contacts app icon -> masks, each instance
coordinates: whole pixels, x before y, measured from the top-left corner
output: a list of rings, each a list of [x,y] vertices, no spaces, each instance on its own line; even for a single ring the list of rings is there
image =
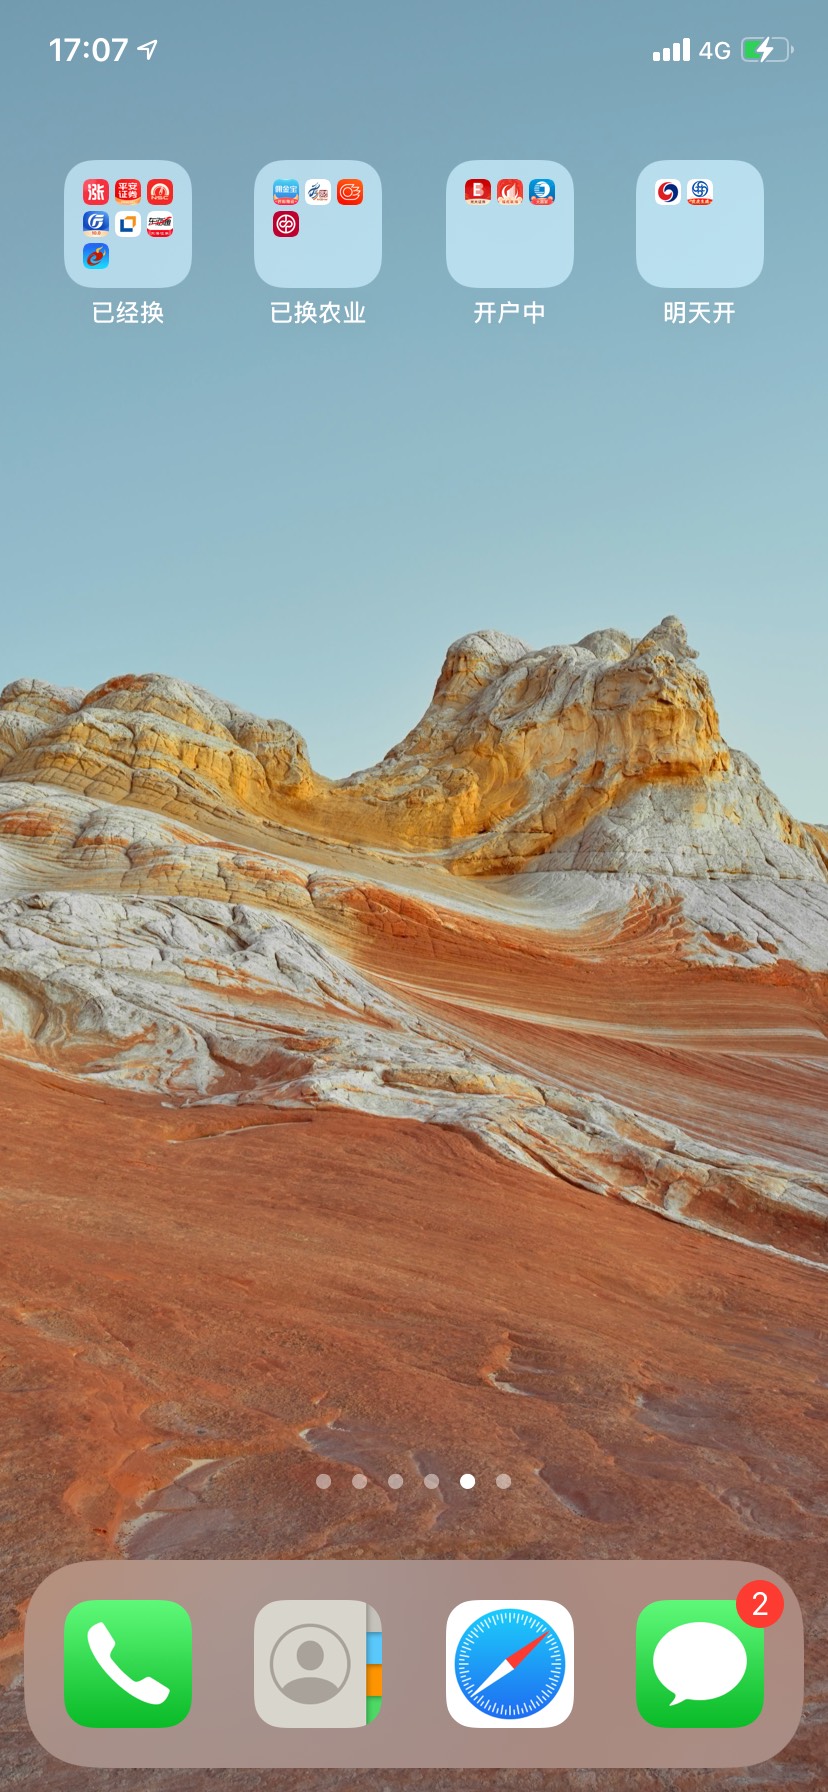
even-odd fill
[[[382,1698],[382,1635],[379,1617],[372,1607],[355,1600],[307,1601],[286,1600],[269,1603],[257,1616],[254,1635],[254,1700],[258,1714],[269,1726],[287,1728],[362,1728],[377,1716]]]

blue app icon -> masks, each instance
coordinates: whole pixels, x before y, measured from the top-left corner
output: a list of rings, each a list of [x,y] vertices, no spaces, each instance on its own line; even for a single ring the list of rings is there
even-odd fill
[[[300,192],[299,181],[292,179],[280,178],[273,181],[273,198],[274,204],[292,205],[298,203]]]
[[[86,210],[83,215],[83,231],[92,234],[100,234],[108,231],[110,226],[109,214],[104,210]]]
[[[98,271],[106,268],[109,263],[109,246],[105,243],[96,241],[83,244],[83,266],[91,271]]]
[[[555,181],[548,177],[531,179],[529,183],[528,196],[531,203],[537,205],[551,205],[555,200],[556,194]]]

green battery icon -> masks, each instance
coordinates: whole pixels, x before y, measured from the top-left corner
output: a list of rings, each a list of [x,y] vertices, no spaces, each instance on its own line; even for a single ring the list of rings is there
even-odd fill
[[[783,62],[788,60],[792,52],[792,46],[787,38],[766,36],[762,38],[749,37],[742,40],[741,51],[743,61],[761,63],[768,61]]]

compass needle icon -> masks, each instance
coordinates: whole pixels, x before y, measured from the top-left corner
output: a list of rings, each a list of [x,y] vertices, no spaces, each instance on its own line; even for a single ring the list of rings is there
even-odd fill
[[[471,1601],[454,1609],[447,1626],[447,1704],[454,1720],[468,1727],[542,1727],[560,1724],[572,1709],[574,1628],[570,1614],[563,1606],[547,1601],[501,1605]]]

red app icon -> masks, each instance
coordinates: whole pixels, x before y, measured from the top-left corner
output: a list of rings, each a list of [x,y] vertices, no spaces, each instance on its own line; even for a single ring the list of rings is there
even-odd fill
[[[116,180],[114,190],[116,203],[123,204],[133,204],[141,200],[141,181],[131,177]]]
[[[510,177],[498,181],[497,190],[497,198],[499,203],[506,205],[514,205],[522,203],[524,195],[523,181],[516,177]]]
[[[296,236],[299,232],[300,226],[300,213],[291,211],[278,211],[273,214],[273,231],[275,235],[284,238]]]
[[[337,181],[337,201],[343,205],[358,205],[363,202],[364,194],[364,182],[360,179],[352,177]]]
[[[153,206],[166,207],[172,203],[174,195],[174,185],[171,179],[164,177],[155,177],[147,180],[146,193],[147,203]]]
[[[84,181],[83,186],[83,200],[85,204],[90,205],[104,204],[108,202],[110,189],[108,180],[101,178],[95,178]]]
[[[484,204],[491,202],[492,192],[491,180],[485,178],[470,178],[465,181],[465,199],[468,204]]]

